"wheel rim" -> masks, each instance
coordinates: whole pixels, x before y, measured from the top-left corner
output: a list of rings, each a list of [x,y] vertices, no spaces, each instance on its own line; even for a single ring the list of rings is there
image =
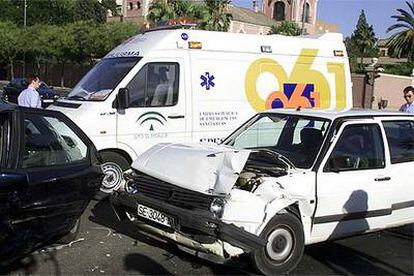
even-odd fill
[[[266,252],[269,258],[274,261],[280,262],[285,260],[289,258],[293,249],[294,245],[294,238],[291,231],[287,229],[283,228],[277,228],[270,234],[268,238],[268,242],[266,246]]]
[[[117,164],[112,162],[109,162],[102,164],[102,170],[104,174],[104,178],[102,182],[102,189],[106,192],[111,192],[115,190],[120,186],[123,179],[123,171],[121,167]]]

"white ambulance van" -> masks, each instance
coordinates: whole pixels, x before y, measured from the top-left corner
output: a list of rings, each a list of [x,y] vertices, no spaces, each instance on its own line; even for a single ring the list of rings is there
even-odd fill
[[[291,37],[276,35],[252,35],[194,30],[172,27],[164,30],[149,31],[133,37],[114,49],[90,70],[65,99],[58,100],[50,109],[59,110],[72,119],[92,140],[104,159],[103,169],[106,175],[101,191],[109,193],[119,188],[122,182],[122,173],[138,155],[157,143],[168,142],[219,142],[245,121],[259,111],[271,108],[345,109],[352,106],[351,80],[348,60],[342,34],[329,33],[319,36]]]

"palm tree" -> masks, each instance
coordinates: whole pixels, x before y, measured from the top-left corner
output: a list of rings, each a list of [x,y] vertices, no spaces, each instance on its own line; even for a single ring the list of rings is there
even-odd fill
[[[268,34],[270,35],[273,34],[279,34],[287,36],[298,36],[301,34],[301,30],[296,23],[289,21],[281,21],[283,22],[279,25],[275,25],[271,26],[271,28]]]
[[[184,18],[201,19],[204,17],[205,9],[203,5],[187,0],[156,0],[150,3],[149,12],[147,18],[150,22],[156,23],[169,20],[170,19]]]
[[[214,31],[228,31],[232,17],[231,13],[228,12],[228,5],[232,1],[228,0],[205,0],[205,5],[207,9],[207,13],[203,19],[202,28],[207,30]]]
[[[414,2],[410,2],[406,1],[409,8],[409,12],[403,9],[396,9],[401,14],[392,16],[390,17],[396,19],[397,23],[391,26],[387,29],[387,33],[393,30],[399,29],[399,31],[391,36],[387,44],[390,54],[399,57],[407,57],[409,61],[414,61]]]
[[[168,20],[176,17],[175,12],[172,5],[171,5],[170,1],[164,0],[155,0],[150,3],[149,8],[149,12],[147,16],[148,20],[154,23],[156,23]]]

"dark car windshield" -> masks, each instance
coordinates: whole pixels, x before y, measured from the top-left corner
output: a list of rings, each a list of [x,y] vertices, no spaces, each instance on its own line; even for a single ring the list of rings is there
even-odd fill
[[[135,65],[141,58],[137,57],[123,57],[121,58],[111,58],[103,59],[92,68],[75,87],[68,96],[68,99],[81,100],[102,101],[106,99],[113,90],[125,76]]]
[[[14,78],[10,83],[11,86],[20,87],[25,87],[27,86],[26,79],[24,78]]]
[[[314,117],[269,113],[264,113],[256,116],[250,120],[234,133],[227,138],[223,143],[240,149],[264,149],[272,151],[285,157],[297,168],[307,169],[311,167],[320,149],[330,124],[329,120]]]

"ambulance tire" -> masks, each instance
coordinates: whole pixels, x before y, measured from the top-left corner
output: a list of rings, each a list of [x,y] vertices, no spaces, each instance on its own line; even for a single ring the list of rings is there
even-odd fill
[[[284,213],[282,214],[278,214],[270,220],[262,232],[260,236],[268,241],[266,246],[251,253],[251,257],[254,265],[259,272],[265,275],[273,275],[286,274],[295,269],[303,256],[304,248],[304,235],[302,225],[298,217],[291,213]]]
[[[130,166],[130,165],[126,158],[119,154],[114,152],[106,151],[108,152],[101,152],[101,157],[103,163],[101,167],[105,175],[101,188],[95,196],[95,200],[102,200],[108,197],[112,192],[116,190],[122,185],[123,177],[123,172],[127,170]]]

